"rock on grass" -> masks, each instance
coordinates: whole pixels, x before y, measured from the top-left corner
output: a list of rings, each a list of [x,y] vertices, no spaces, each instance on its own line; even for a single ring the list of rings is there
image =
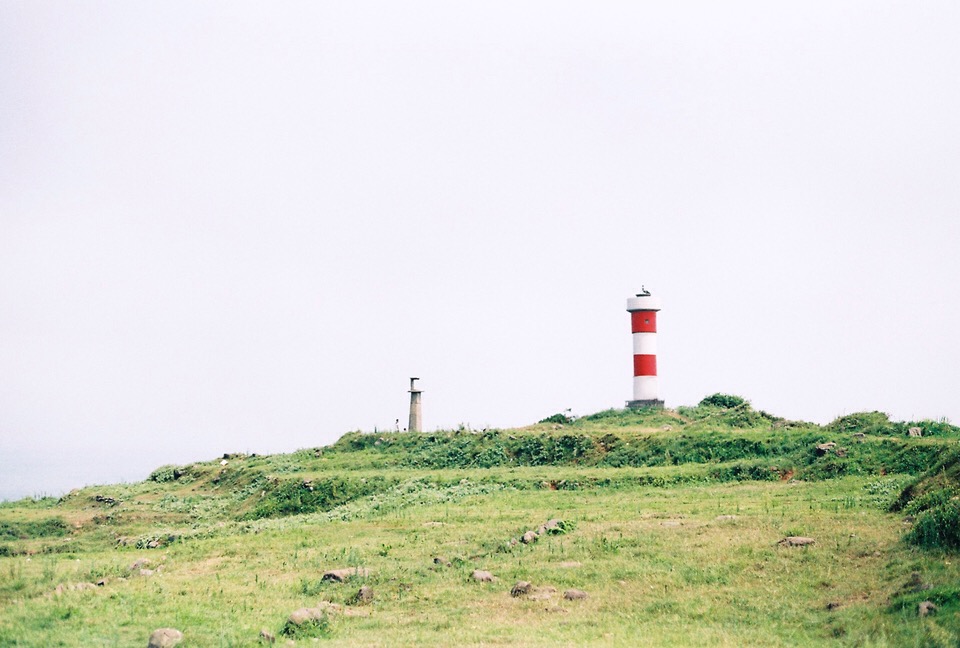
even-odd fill
[[[156,630],[150,635],[148,643],[148,648],[171,648],[180,643],[183,639],[183,633],[177,629],[171,628],[161,628]]]
[[[779,542],[778,544],[790,547],[805,546],[811,545],[815,543],[815,539],[809,537],[797,536],[788,536]]]
[[[329,570],[324,573],[321,580],[326,581],[331,580],[335,582],[343,582],[355,577],[368,577],[370,573],[368,569],[359,567],[347,568]]]

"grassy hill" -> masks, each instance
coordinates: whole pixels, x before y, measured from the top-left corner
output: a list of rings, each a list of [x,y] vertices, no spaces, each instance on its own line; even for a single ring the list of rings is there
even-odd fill
[[[349,433],[330,446],[271,456],[226,454],[217,460],[159,468],[143,483],[84,488],[63,497],[0,504],[0,646],[144,646],[154,628],[177,627],[186,635],[181,646],[257,646],[273,635],[278,643],[349,645],[687,645],[735,646],[858,645],[958,645],[960,637],[959,429],[943,421],[893,422],[879,412],[849,414],[825,426],[786,420],[755,410],[739,397],[717,394],[694,406],[668,410],[610,410],[573,420],[559,413],[527,428],[416,433]],[[313,608],[315,619],[300,626],[287,620],[299,608]],[[325,571],[354,568],[344,582],[324,578]],[[476,581],[474,570],[490,571],[495,581]],[[921,617],[918,606],[929,600],[938,609]],[[519,580],[532,584],[526,593],[510,591]],[[563,598],[568,589],[585,593],[586,598]]]

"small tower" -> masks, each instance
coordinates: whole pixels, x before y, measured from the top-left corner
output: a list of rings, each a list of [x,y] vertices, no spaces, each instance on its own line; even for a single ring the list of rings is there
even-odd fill
[[[633,343],[633,399],[627,402],[628,408],[663,407],[664,402],[660,398],[657,371],[656,318],[661,306],[659,298],[654,297],[643,287],[642,292],[627,300],[627,310],[631,315],[631,324]]]
[[[416,377],[410,377],[410,408],[409,415],[408,430],[412,432],[420,432],[422,425],[421,396],[422,392],[416,388],[415,383],[420,378]]]

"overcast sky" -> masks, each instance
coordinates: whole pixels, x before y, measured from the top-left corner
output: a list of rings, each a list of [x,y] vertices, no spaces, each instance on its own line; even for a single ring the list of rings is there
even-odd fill
[[[142,479],[154,466],[211,458],[228,451],[275,452],[331,443],[345,431],[406,424],[408,376],[422,377],[424,428],[521,426],[570,407],[575,415],[623,405],[632,395],[632,349],[626,299],[645,286],[664,301],[658,324],[661,394],[671,408],[719,391],[739,394],[773,414],[824,423],[843,413],[879,409],[898,419],[960,418],[960,255],[960,4],[953,2],[256,2],[57,2],[1,0],[0,5],[0,498],[56,492],[85,484]]]

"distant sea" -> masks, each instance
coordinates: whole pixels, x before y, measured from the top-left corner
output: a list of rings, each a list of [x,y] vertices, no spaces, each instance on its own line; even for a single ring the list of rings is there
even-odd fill
[[[128,458],[112,457],[97,449],[86,456],[72,452],[43,451],[34,449],[23,450],[0,447],[0,501],[11,501],[27,497],[60,496],[75,488],[91,485],[141,481],[156,467],[154,459],[132,461]]]

